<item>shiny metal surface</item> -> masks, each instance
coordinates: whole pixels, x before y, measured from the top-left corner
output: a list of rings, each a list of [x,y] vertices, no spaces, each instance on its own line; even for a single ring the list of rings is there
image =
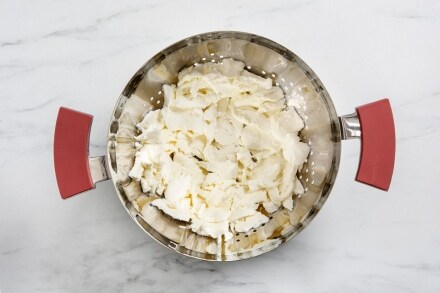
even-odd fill
[[[107,162],[105,156],[101,156],[97,157],[90,157],[89,159],[89,163],[90,171],[94,185],[98,182],[104,181],[110,179],[110,174],[107,167]]]
[[[263,254],[274,249],[295,236],[309,224],[322,207],[329,195],[336,177],[340,158],[341,126],[331,99],[324,86],[314,72],[297,56],[286,48],[268,39],[252,34],[226,31],[201,34],[183,40],[174,44],[155,55],[136,72],[119,97],[111,118],[108,139],[107,157],[110,174],[115,185],[120,200],[136,223],[147,233],[161,244],[182,254],[203,260],[224,261],[240,260]],[[187,67],[201,62],[220,62],[224,58],[232,58],[242,61],[247,65],[246,69],[265,78],[271,78],[274,84],[280,86],[285,93],[289,106],[295,108],[304,120],[306,126],[300,133],[301,139],[309,144],[311,150],[307,161],[298,175],[306,191],[304,195],[295,197],[295,206],[292,212],[282,208],[270,215],[270,221],[257,229],[244,233],[236,233],[231,241],[225,242],[198,235],[189,230],[186,223],[174,220],[147,203],[157,197],[153,194],[143,195],[139,182],[132,181],[128,174],[134,162],[135,149],[133,137],[136,133],[136,125],[147,111],[161,108],[163,103],[162,84],[176,82],[178,72]]]
[[[359,119],[356,111],[354,113],[346,115],[339,117],[339,119],[341,127],[341,137],[343,140],[356,138],[360,138],[361,136],[361,129]]]

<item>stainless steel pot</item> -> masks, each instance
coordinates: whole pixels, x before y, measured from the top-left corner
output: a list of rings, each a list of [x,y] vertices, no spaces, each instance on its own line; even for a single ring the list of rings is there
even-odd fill
[[[107,152],[106,156],[88,158],[88,140],[93,116],[62,107],[59,111],[55,129],[54,150],[55,169],[60,193],[64,199],[76,194],[95,188],[95,183],[111,178],[121,202],[132,218],[144,231],[163,245],[185,255],[205,260],[226,261],[244,259],[266,253],[295,236],[311,222],[328,198],[338,171],[341,149],[341,140],[355,138],[362,139],[360,162],[356,180],[385,190],[389,188],[394,166],[395,144],[394,122],[389,101],[385,99],[356,108],[356,113],[338,117],[329,94],[317,76],[304,61],[286,48],[266,38],[248,33],[223,31],[196,35],[180,41],[161,51],[144,64],[133,76],[118,99],[110,120]],[[282,88],[290,104],[294,106],[304,120],[306,126],[300,133],[301,139],[310,145],[311,152],[299,175],[306,191],[304,195],[295,198],[295,207],[293,211],[281,209],[272,214],[268,223],[247,233],[238,233],[228,242],[217,241],[209,237],[197,235],[185,227],[186,223],[176,221],[148,204],[150,197],[143,195],[138,182],[132,180],[128,175],[134,161],[135,150],[133,137],[136,133],[135,125],[141,120],[144,112],[163,107],[163,95],[161,88],[164,83],[176,83],[178,71],[197,63],[221,61],[224,57],[244,61],[249,71],[267,78],[272,78],[274,83]]]

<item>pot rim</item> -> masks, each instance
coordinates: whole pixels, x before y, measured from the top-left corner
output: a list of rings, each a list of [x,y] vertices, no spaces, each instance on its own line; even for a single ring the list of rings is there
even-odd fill
[[[156,54],[140,67],[127,84],[119,97],[113,110],[108,131],[107,162],[111,175],[112,180],[119,198],[122,204],[133,219],[149,236],[164,246],[183,255],[202,260],[213,261],[234,261],[246,259],[261,255],[273,250],[294,237],[307,227],[321,209],[330,194],[337,176],[340,161],[341,151],[341,129],[336,111],[331,98],[321,81],[312,69],[300,58],[290,50],[274,41],[261,36],[245,32],[231,31],[215,31],[195,35],[181,40],[167,47]],[[251,251],[243,252],[232,255],[221,255],[197,252],[186,248],[173,241],[159,233],[146,223],[126,196],[114,167],[116,163],[115,148],[115,138],[112,132],[112,126],[119,118],[120,113],[126,100],[130,97],[143,77],[146,71],[162,60],[171,52],[192,44],[221,38],[232,38],[245,40],[270,48],[289,60],[296,62],[301,68],[316,88],[320,88],[319,93],[323,100],[329,114],[333,146],[333,159],[320,196],[313,206],[297,225],[295,225],[289,234],[280,238],[281,242],[273,242],[269,244]]]

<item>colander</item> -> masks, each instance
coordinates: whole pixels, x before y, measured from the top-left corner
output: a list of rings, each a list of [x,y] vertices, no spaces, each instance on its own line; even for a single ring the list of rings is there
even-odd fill
[[[357,108],[353,114],[338,117],[329,94],[317,76],[306,63],[288,49],[273,41],[253,34],[238,32],[221,31],[201,34],[184,39],[161,51],[144,64],[134,75],[121,94],[111,115],[106,156],[88,158],[89,135],[92,122],[91,115],[63,107],[59,109],[54,138],[54,158],[56,175],[60,193],[63,199],[94,188],[96,183],[111,178],[122,204],[136,223],[149,235],[165,246],[185,255],[203,260],[226,261],[245,259],[268,252],[297,235],[312,221],[327,199],[335,181],[339,165],[342,139],[361,138],[361,151],[359,167],[356,180],[384,190],[389,188],[394,167],[395,145],[394,123],[389,100],[383,99]],[[176,83],[178,72],[187,67],[206,62],[221,62],[225,57],[245,62],[247,70],[266,78],[271,78],[274,84],[282,88],[290,105],[294,106],[305,122],[305,127],[300,133],[301,140],[308,143],[311,151],[299,175],[306,192],[300,196],[294,196],[294,209],[290,211],[282,208],[271,214],[269,222],[246,233],[236,233],[231,240],[225,241],[199,235],[188,229],[188,223],[174,220],[156,208],[148,205],[155,195],[143,194],[139,183],[131,179],[128,174],[134,162],[135,150],[133,136],[137,135],[136,124],[140,122],[147,111],[161,108],[163,104],[162,85]]]

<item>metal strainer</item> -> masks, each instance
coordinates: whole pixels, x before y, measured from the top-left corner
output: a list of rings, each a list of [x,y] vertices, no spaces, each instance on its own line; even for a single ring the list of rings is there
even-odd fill
[[[357,180],[385,190],[389,187],[393,171],[395,144],[394,123],[388,98],[358,108],[354,114],[338,117],[330,96],[317,76],[300,58],[284,47],[268,39],[251,34],[238,32],[213,32],[190,37],[174,44],[157,54],[139,69],[129,82],[120,96],[111,117],[108,138],[107,157],[88,158],[88,138],[93,116],[65,108],[60,108],[55,131],[54,154],[56,174],[61,196],[65,198],[93,188],[96,182],[112,178],[121,202],[134,220],[148,234],[162,244],[182,254],[205,260],[228,261],[250,258],[272,250],[295,236],[309,224],[327,200],[337,175],[341,149],[341,139],[362,137],[362,150]],[[296,108],[306,125],[300,134],[302,141],[307,142],[311,149],[308,159],[298,175],[305,189],[305,194],[295,198],[293,211],[280,209],[272,214],[268,223],[246,233],[236,233],[232,239],[226,242],[199,235],[187,228],[187,223],[174,220],[148,204],[154,197],[144,195],[138,182],[131,180],[128,174],[134,162],[135,150],[133,136],[137,134],[135,127],[146,111],[161,108],[163,104],[162,84],[176,83],[178,73],[183,69],[198,63],[219,62],[224,58],[231,58],[245,62],[247,71],[272,79],[274,84],[281,87],[290,103]],[[139,213],[144,207],[144,214]]]

